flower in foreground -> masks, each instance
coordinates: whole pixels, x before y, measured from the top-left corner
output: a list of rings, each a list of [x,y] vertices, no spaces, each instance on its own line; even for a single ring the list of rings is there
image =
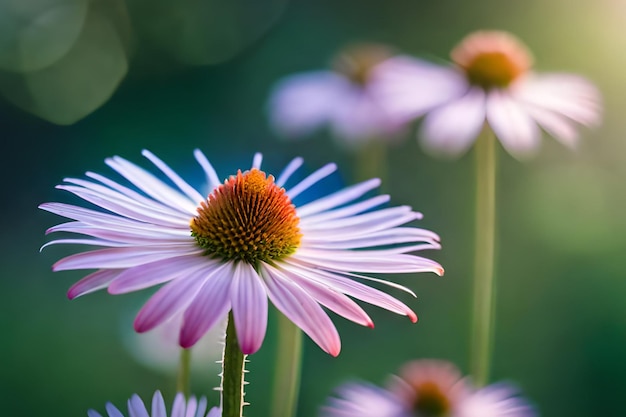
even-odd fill
[[[161,160],[148,151],[142,152],[175,186],[168,184],[142,168],[120,157],[107,158],[106,163],[133,185],[134,189],[91,171],[85,175],[91,180],[68,178],[56,188],[68,191],[100,208],[96,210],[60,203],[44,203],[39,208],[73,220],[50,228],[48,232],[69,232],[85,235],[89,238],[53,240],[47,244],[74,244],[104,247],[68,256],[55,263],[52,270],[96,269],[68,290],[70,299],[104,288],[113,294],[127,293],[165,283],[142,308],[136,317],[134,327],[139,332],[147,331],[183,312],[179,341],[182,347],[189,347],[232,310],[240,349],[245,354],[255,353],[260,347],[266,333],[268,300],[315,341],[324,350],[334,356],[340,352],[340,340],[336,328],[321,306],[361,325],[373,327],[373,321],[352,298],[360,300],[417,320],[415,313],[403,303],[384,292],[359,282],[374,281],[413,293],[398,284],[364,275],[374,273],[444,272],[438,263],[409,253],[420,249],[439,249],[438,236],[433,232],[403,225],[422,217],[407,206],[380,208],[390,200],[388,195],[361,198],[380,185],[379,179],[371,179],[296,207],[292,200],[335,171],[336,165],[328,164],[291,186],[286,185],[303,162],[301,158],[294,159],[276,179],[261,170],[261,154],[255,155],[251,169],[232,175],[222,183],[204,154],[196,149],[195,157],[207,176],[210,193],[207,197],[188,184]]]
[[[403,129],[406,123],[400,123],[395,119],[387,116],[371,90],[370,76],[374,66],[391,56],[390,50],[384,46],[376,44],[356,44],[339,53],[333,63],[333,70],[322,70],[302,73],[289,76],[278,82],[272,91],[269,102],[270,121],[276,131],[287,138],[305,136],[322,127],[329,126],[333,134],[345,144],[358,145],[373,139],[390,138]]]
[[[406,56],[397,56],[381,64],[375,69],[372,83],[378,97],[385,106],[387,112],[404,122],[426,115],[419,133],[425,149],[437,154],[458,155],[468,150],[486,123],[499,139],[508,152],[517,157],[528,155],[539,147],[541,133],[540,128],[567,146],[576,147],[578,135],[576,124],[591,126],[599,124],[601,111],[600,94],[594,85],[580,76],[563,73],[536,74],[531,70],[532,58],[526,47],[511,34],[499,31],[478,31],[467,36],[451,53],[453,66],[442,66]]]
[[[411,362],[404,366],[398,376],[393,378],[386,390],[364,383],[350,383],[338,388],[336,397],[329,398],[328,404],[321,410],[321,417],[536,417],[535,411],[511,386],[500,383],[476,390],[471,385],[467,379],[462,377],[457,368],[449,362],[432,360],[421,360]]]
[[[220,417],[222,412],[215,406],[205,415],[207,408],[207,401],[205,397],[202,397],[198,400],[192,396],[187,401],[182,393],[177,394],[172,406],[171,413],[168,415],[162,394],[158,390],[153,395],[151,407],[151,413],[148,412],[144,403],[139,396],[135,394],[129,399],[127,404],[128,410],[128,417]],[[107,403],[106,406],[108,417],[125,417],[123,413],[111,403]],[[93,410],[88,410],[88,417],[102,417],[101,414]]]

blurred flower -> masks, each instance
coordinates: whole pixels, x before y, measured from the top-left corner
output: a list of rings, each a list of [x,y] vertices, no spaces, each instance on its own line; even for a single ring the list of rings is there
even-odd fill
[[[404,404],[392,392],[364,383],[350,383],[342,386],[337,389],[338,397],[334,397],[329,399],[328,405],[322,408],[321,413],[322,417],[410,417]]]
[[[440,417],[455,415],[461,403],[469,392],[460,372],[455,365],[447,361],[433,360],[417,360],[408,363],[401,368],[399,376],[393,379],[390,389],[408,409],[413,410],[413,414],[420,417]]]
[[[499,383],[481,389],[474,393],[465,400],[459,410],[458,417],[535,417],[537,414],[533,407],[524,399],[518,396],[518,391],[509,385]]]
[[[532,58],[525,46],[511,34],[498,31],[478,31],[468,36],[450,53],[455,66],[447,67],[404,56],[394,57],[379,65],[373,73],[372,87],[388,112],[403,122],[425,115],[420,134],[424,147],[434,153],[457,155],[467,151],[487,123],[509,153],[517,157],[527,155],[539,147],[540,127],[565,145],[572,147],[576,145],[578,135],[575,124],[593,126],[599,123],[601,110],[600,95],[594,85],[581,77],[565,73],[536,74],[531,71]]]
[[[370,81],[371,70],[379,63],[391,56],[391,52],[387,47],[376,44],[359,44],[345,49],[334,60],[333,70],[323,70],[291,75],[278,82],[273,89],[269,102],[269,111],[272,126],[283,136],[290,137],[305,136],[324,126],[329,126],[333,134],[345,144],[356,146],[373,139],[387,139],[402,130],[405,124],[389,117],[371,92]]]
[[[133,358],[138,362],[151,369],[168,374],[175,375],[179,370],[181,349],[178,343],[179,333],[183,323],[183,312],[179,312],[175,316],[148,332],[139,334],[133,331],[126,324],[127,314],[123,316],[125,326],[121,329],[123,343]],[[226,328],[226,319],[215,325],[194,345],[191,356],[191,369],[201,368],[203,372],[199,375],[209,377],[206,367],[213,367],[217,373],[221,366],[217,362],[221,360],[223,352],[223,346]]]
[[[341,386],[337,391],[338,397],[332,397],[321,411],[321,417],[536,417],[535,410],[522,398],[517,396],[517,391],[509,385],[501,384],[492,385],[479,390],[474,389],[451,362],[435,360],[419,360],[410,362],[403,367],[398,377],[393,378],[387,389],[383,389],[364,383],[351,383]]]
[[[168,417],[165,405],[164,400],[160,391],[156,391],[152,399],[151,413],[148,412],[143,402],[139,396],[135,394],[127,401],[128,413],[128,417]],[[204,417],[207,406],[207,401],[205,397],[201,397],[199,401],[193,396],[186,400],[182,393],[178,393],[175,398],[169,417]],[[109,417],[125,417],[112,403],[106,403],[106,410]],[[220,411],[217,407],[213,407],[205,417],[217,417],[221,415]],[[88,417],[102,417],[101,414],[93,410],[88,410]]]
[[[353,273],[405,273],[430,271],[441,275],[444,271],[437,262],[408,253],[419,250],[440,248],[437,234],[426,230],[400,226],[422,217],[409,207],[377,208],[390,200],[385,194],[359,201],[362,196],[380,185],[380,179],[371,179],[295,208],[291,200],[336,170],[334,163],[324,166],[287,190],[283,187],[304,160],[295,158],[276,179],[260,170],[262,156],[256,154],[251,169],[231,177],[221,184],[212,166],[202,152],[195,150],[195,157],[204,170],[212,191],[207,199],[149,151],[142,152],[177,188],[172,187],[147,171],[120,157],[107,158],[106,163],[137,188],[139,192],[98,174],[87,172],[92,181],[70,178],[56,188],[68,191],[110,213],[59,203],[43,203],[40,208],[73,220],[50,228],[46,233],[67,232],[88,235],[91,239],[58,239],[46,244],[75,244],[105,247],[66,257],[55,263],[52,270],[98,269],[70,287],[68,295],[70,299],[104,288],[113,294],[127,293],[165,283],[142,308],[133,324],[138,332],[148,331],[184,310],[179,342],[184,347],[191,347],[232,309],[240,347],[247,355],[260,349],[266,331],[268,300],[315,341],[326,352],[336,356],[341,349],[337,329],[319,304],[358,324],[374,327],[372,320],[349,296],[409,317],[415,323],[416,314],[400,301],[379,290],[360,283],[354,278],[373,281],[412,292],[395,283]]]

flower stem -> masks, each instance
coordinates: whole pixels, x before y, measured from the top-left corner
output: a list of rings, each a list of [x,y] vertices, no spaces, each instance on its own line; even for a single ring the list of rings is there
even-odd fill
[[[181,349],[179,363],[179,368],[177,378],[177,392],[182,392],[187,398],[190,392],[190,369],[191,353],[191,349]]]
[[[300,376],[302,349],[302,333],[298,327],[282,314],[279,314],[279,338],[276,356],[277,358],[275,370],[274,390],[272,410],[272,416],[277,417],[291,417],[295,416],[298,400],[298,395],[300,383]]]
[[[238,344],[233,314],[231,310],[228,317],[228,321],[223,359],[222,382],[222,417],[242,417],[244,401],[243,403],[244,390],[243,392],[244,379],[243,374],[244,370],[245,356],[241,351]]]
[[[358,151],[355,174],[355,181],[363,181],[372,178],[380,178],[385,185],[388,173],[387,160],[387,151],[385,142],[377,138],[372,138],[360,147]]]
[[[490,365],[490,360],[493,342],[495,291],[494,271],[495,229],[495,194],[496,172],[496,139],[491,131],[486,127],[476,144],[476,225],[475,256],[474,297],[471,355],[470,361],[471,373],[477,386],[483,386],[489,381]]]

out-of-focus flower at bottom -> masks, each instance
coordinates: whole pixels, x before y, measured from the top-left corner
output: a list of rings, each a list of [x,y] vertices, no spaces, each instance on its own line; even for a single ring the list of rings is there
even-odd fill
[[[366,383],[349,383],[338,388],[336,397],[329,399],[328,403],[321,411],[321,417],[537,417],[534,408],[523,398],[518,395],[518,390],[507,384],[499,383],[480,389],[473,388],[468,378],[462,378],[461,374],[452,363],[435,360],[420,360],[410,362],[403,367],[398,376],[394,376],[386,388],[379,388]]]
[[[136,333],[131,327],[126,325],[126,319],[122,328],[122,338],[124,346],[135,360],[148,368],[171,376],[177,373],[179,365],[180,347],[178,343],[179,334],[184,314],[179,314],[167,322],[145,333]],[[192,370],[200,366],[204,368],[214,365],[215,375],[221,366],[217,361],[221,360],[226,326],[226,320],[210,329],[192,348],[191,365]],[[202,375],[210,376],[213,372],[203,369]]]
[[[135,394],[127,401],[128,415],[130,417],[220,417],[222,412],[215,406],[205,415],[207,408],[207,401],[205,397],[201,397],[199,400],[192,396],[187,401],[182,393],[177,394],[172,405],[171,414],[167,414],[165,403],[162,395],[160,391],[156,391],[152,398],[151,411],[149,414],[144,403],[138,395]],[[105,407],[109,417],[125,417],[123,413],[110,402]],[[93,410],[88,410],[88,417],[102,417],[101,414]]]

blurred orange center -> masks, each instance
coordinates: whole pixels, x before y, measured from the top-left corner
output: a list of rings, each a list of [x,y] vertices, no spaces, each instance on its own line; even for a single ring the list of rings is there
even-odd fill
[[[469,35],[452,51],[451,55],[453,60],[465,73],[470,83],[487,89],[506,87],[519,77],[528,71],[532,63],[532,58],[523,44],[514,37],[506,32],[490,31],[481,31]]]
[[[198,214],[192,219],[190,224],[192,235],[208,255],[226,260],[245,261],[254,265],[261,261],[269,262],[283,258],[293,253],[299,247],[301,235],[296,211],[284,189],[275,185],[273,176],[266,177],[265,173],[257,169],[244,172],[239,171],[236,176],[232,176],[210,194],[207,201],[201,203],[197,210]]]
[[[451,405],[449,400],[445,393],[441,389],[438,384],[431,382],[424,382],[415,387],[416,396],[413,409],[417,417],[447,417],[451,409]]]

